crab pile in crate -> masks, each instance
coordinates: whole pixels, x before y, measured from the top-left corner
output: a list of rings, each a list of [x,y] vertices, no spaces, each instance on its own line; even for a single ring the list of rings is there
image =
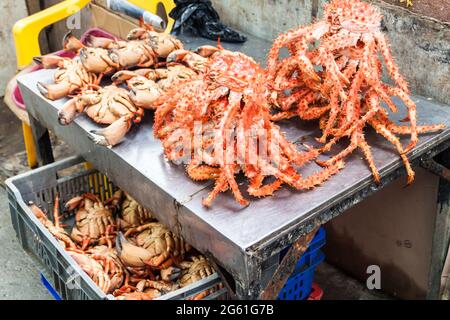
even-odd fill
[[[105,294],[113,294],[118,300],[152,300],[172,291],[179,289],[212,275],[215,271],[206,259],[182,239],[171,232],[153,217],[150,211],[138,204],[130,195],[119,190],[111,198],[103,203],[97,195],[87,193],[74,197],[65,204],[64,209],[75,213],[75,221],[70,233],[60,221],[60,200],[58,194],[55,199],[52,219],[35,204],[30,203],[29,207],[38,219],[58,241],[81,268],[98,286]],[[191,298],[195,300],[204,298],[220,287],[218,284],[217,288],[208,289]]]
[[[254,197],[270,196],[283,185],[299,190],[308,190],[320,185],[344,168],[344,160],[357,149],[361,150],[376,182],[380,182],[380,175],[365,135],[368,126],[393,145],[403,162],[408,176],[408,185],[415,179],[407,154],[417,143],[419,134],[443,130],[443,125],[418,126],[416,104],[409,96],[408,86],[395,63],[387,40],[381,30],[382,17],[377,8],[360,0],[332,0],[325,5],[323,18],[308,26],[301,26],[277,37],[270,51],[266,69],[244,54],[223,49],[221,45],[199,47],[196,52],[184,49],[182,43],[172,36],[155,32],[147,26],[132,30],[125,41],[92,37],[86,46],[69,34],[64,39],[64,47],[79,54],[75,60],[46,56],[36,59],[46,67],[58,67],[53,84],[38,84],[41,93],[49,99],[75,95],[58,113],[61,124],[69,124],[77,113],[84,112],[96,122],[110,126],[93,132],[96,143],[112,146],[120,142],[133,123],[140,123],[145,109],[156,109],[154,117],[154,136],[161,140],[166,158],[171,161],[186,164],[187,174],[194,180],[215,180],[214,188],[203,201],[204,206],[210,206],[219,193],[230,190],[240,205],[249,205],[235,177],[239,174],[248,180],[247,194]],[[316,120],[322,134],[316,139],[320,145],[312,146],[304,145],[304,150],[299,150],[297,145],[286,138],[276,122],[295,117],[304,120]],[[402,125],[391,120],[391,114],[399,111],[392,99],[395,95],[406,105],[407,113]],[[326,155],[337,143],[350,142],[342,151],[325,161],[319,161],[319,155]],[[307,178],[300,174],[300,169],[311,162],[317,163],[319,170]],[[382,79],[383,61],[393,84],[385,83]],[[111,76],[112,84],[101,88],[100,81],[105,76]],[[410,135],[410,142],[405,148],[402,144],[399,135]],[[288,48],[288,56],[280,59],[281,48]]]

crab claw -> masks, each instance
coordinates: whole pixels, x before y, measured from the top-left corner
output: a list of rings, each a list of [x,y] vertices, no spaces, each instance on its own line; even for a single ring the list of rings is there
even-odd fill
[[[61,125],[67,125],[71,123],[74,119],[77,114],[77,97],[75,97],[66,102],[58,113],[58,120]]]
[[[221,50],[220,48],[214,46],[208,45],[203,45],[205,46],[200,46],[195,52],[203,57],[209,57],[215,53]]]
[[[40,83],[42,82],[37,82],[37,87],[39,91],[41,94],[42,95],[48,99],[48,84]]]
[[[160,272],[161,278],[163,281],[168,281],[173,282],[177,280],[180,277],[181,273],[181,269],[173,266],[170,267],[166,269],[162,269]]]
[[[33,57],[33,61],[37,64],[42,66],[45,69],[50,69],[57,68],[59,64],[64,58],[59,56],[53,55],[46,55],[44,56],[39,56]]]
[[[87,45],[97,48],[103,48],[108,49],[112,47],[113,46],[115,46],[116,40],[114,39],[102,37],[97,37],[90,35],[87,39]]]
[[[79,206],[84,199],[84,197],[82,196],[78,196],[71,199],[65,204],[65,208],[68,210],[73,210]]]
[[[129,130],[131,126],[130,117],[126,116],[117,120],[107,127],[103,129],[89,131],[94,135],[89,137],[97,144],[104,146],[111,147],[119,143],[123,138]]]
[[[37,57],[33,57],[33,60],[36,64],[41,65],[42,63],[42,56],[35,56]]]
[[[138,90],[134,88],[131,88],[129,95],[130,98],[137,107],[150,110],[154,110],[155,108],[154,103],[162,93],[161,91],[155,83],[155,86],[148,85],[147,90]]]
[[[136,29],[132,29],[127,36],[127,40],[141,40],[147,38],[147,30],[144,28],[134,28]]]
[[[151,253],[145,249],[134,245],[129,242],[120,231],[116,239],[116,249],[121,260],[126,266],[133,267],[144,267],[145,265],[144,261],[151,259]]]
[[[82,49],[84,47],[83,43],[72,34],[72,31],[70,31],[66,33],[63,38],[63,47],[65,50],[78,53],[78,51]]]
[[[167,63],[178,62],[182,61],[186,55],[193,53],[188,50],[183,49],[179,49],[172,52],[167,56],[166,61]]]
[[[137,76],[137,74],[133,71],[126,70],[122,70],[115,73],[111,78],[112,81],[117,84],[120,84],[132,78]]]
[[[58,83],[54,84],[46,84],[41,82],[37,82],[37,87],[40,93],[46,98],[50,100],[57,100],[62,98],[66,96],[70,93],[70,86],[65,82]]]
[[[28,206],[35,216],[39,219],[47,219],[47,217],[45,213],[35,204],[32,202],[31,201],[28,205]]]

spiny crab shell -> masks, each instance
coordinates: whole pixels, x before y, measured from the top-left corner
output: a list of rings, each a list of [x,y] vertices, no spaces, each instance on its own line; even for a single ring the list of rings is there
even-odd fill
[[[182,82],[172,88],[156,101],[157,109],[155,114],[154,135],[162,140],[166,157],[172,161],[187,161],[189,176],[195,180],[205,180],[212,179],[216,181],[213,191],[204,199],[203,204],[209,206],[218,193],[231,190],[237,201],[244,206],[250,204],[242,195],[234,176],[241,171],[251,181],[248,190],[250,195],[257,197],[272,195],[284,182],[297,189],[308,189],[320,184],[338,171],[342,164],[340,163],[304,179],[299,175],[293,165],[301,166],[317,156],[317,151],[299,152],[292,143],[287,141],[279,127],[270,121],[269,93],[266,72],[251,58],[239,52],[232,52],[219,47],[204,46],[198,49],[196,54],[185,50],[173,52],[167,59],[171,61],[180,61],[195,69],[198,75],[189,81]],[[251,131],[264,130],[271,133],[264,142],[264,137],[258,138],[266,152],[251,152],[259,143],[250,139]],[[201,145],[194,146],[191,142],[200,123]],[[269,184],[263,185],[263,180],[269,176],[275,176],[275,181]],[[280,146],[280,150],[274,151],[274,145]]]
[[[324,18],[330,25],[330,29],[338,29],[342,28],[349,31],[359,33],[374,32],[378,32],[381,26],[382,16],[377,8],[370,4],[361,1],[347,0],[342,0],[338,1],[332,1],[324,6]]]
[[[364,135],[364,127],[371,126],[379,134],[393,145],[399,154],[405,166],[409,184],[414,180],[414,172],[406,155],[418,143],[418,133],[440,131],[443,125],[417,126],[416,105],[409,95],[408,85],[396,65],[387,40],[381,31],[381,15],[376,7],[358,0],[332,0],[325,6],[324,18],[313,24],[296,28],[278,36],[269,52],[268,67],[272,90],[271,97],[273,104],[282,111],[271,118],[275,120],[297,116],[305,120],[319,119],[322,136],[317,140],[325,145],[320,148],[320,152],[329,152],[334,145],[343,138],[349,137],[350,145],[327,161],[317,162],[325,167],[342,160],[356,149],[361,149],[373,174],[375,181],[380,182],[380,175],[376,167],[372,153]],[[391,112],[395,113],[399,110],[391,99],[394,95],[401,99],[407,110],[407,116],[404,120],[409,122],[409,126],[400,126],[389,119],[389,112],[380,104],[384,102]],[[393,84],[382,83],[382,63],[380,57],[382,57]],[[410,145],[403,147],[397,135],[410,135]],[[289,56],[279,61],[280,50],[283,46],[289,49]]]

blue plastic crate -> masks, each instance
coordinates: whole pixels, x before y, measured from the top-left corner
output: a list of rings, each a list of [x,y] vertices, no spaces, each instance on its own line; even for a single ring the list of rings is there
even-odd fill
[[[326,243],[325,230],[321,227],[318,231],[307,250],[298,262],[293,273],[286,282],[277,299],[282,300],[303,300],[307,299],[311,291],[316,268],[325,258],[325,254],[319,249]],[[287,248],[280,253],[280,260],[287,252],[288,248]]]

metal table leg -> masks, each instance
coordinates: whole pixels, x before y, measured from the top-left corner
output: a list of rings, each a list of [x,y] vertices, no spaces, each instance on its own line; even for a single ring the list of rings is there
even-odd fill
[[[53,155],[51,142],[50,138],[49,131],[44,127],[35,119],[29,114],[30,125],[31,127],[36,148],[36,153],[38,165],[41,166],[54,162],[54,157]]]
[[[430,299],[435,300],[440,298],[440,287],[441,277],[448,250],[450,238],[450,172],[448,168],[450,168],[450,149],[448,149],[435,157],[435,162],[426,162],[421,165],[431,172],[436,174],[440,177],[437,202],[437,208],[433,238],[431,257],[428,280],[428,291],[427,298]]]

